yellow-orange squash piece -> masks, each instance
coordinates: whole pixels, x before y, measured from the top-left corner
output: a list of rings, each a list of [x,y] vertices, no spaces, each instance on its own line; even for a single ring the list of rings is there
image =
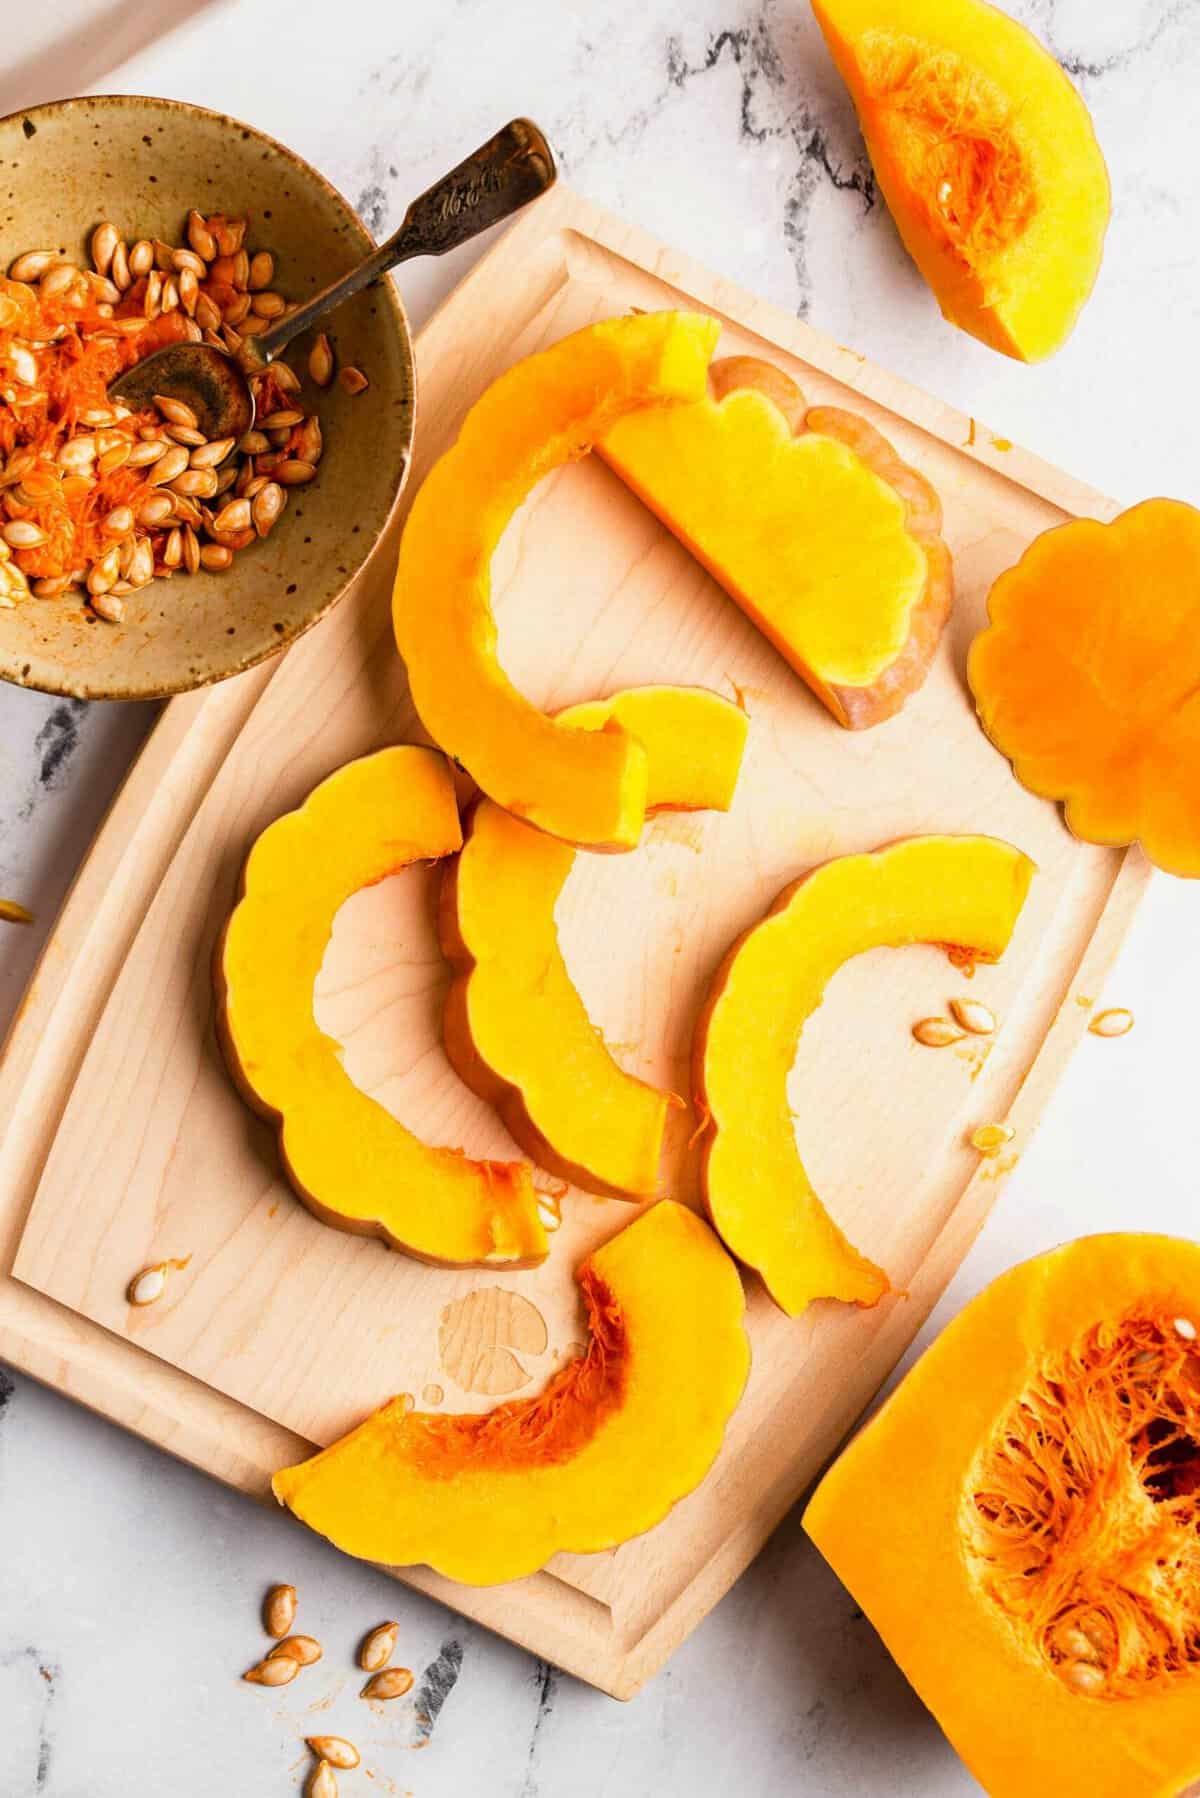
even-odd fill
[[[696,1038],[696,1078],[700,1102],[712,1118],[703,1171],[705,1196],[713,1222],[733,1254],[758,1271],[779,1307],[796,1316],[815,1298],[828,1297],[871,1307],[890,1289],[886,1274],[851,1245],[820,1202],[800,1159],[786,1085],[804,1023],[821,1003],[829,980],[848,959],[871,948],[926,943],[967,948],[976,960],[995,960],[1008,944],[1034,872],[1032,861],[1009,844],[985,836],[934,836],[909,838],[877,852],[830,861],[784,890],[764,919],[742,935],[718,970]]]
[[[562,1368],[538,1397],[505,1403],[485,1415],[425,1414],[395,1399],[315,1458],[274,1476],[274,1492],[299,1518],[350,1554],[393,1565],[423,1563],[456,1580],[484,1586],[532,1574],[558,1551],[589,1552],[610,1548],[650,1528],[703,1479],[717,1454],[727,1421],[742,1394],[750,1363],[739,1274],[705,1221],[673,1201],[662,1201],[585,1259],[576,1275],[588,1311],[591,1339],[585,1355]]]
[[[1086,106],[1056,60],[1025,27],[985,0],[811,0],[836,65],[851,93],[879,185],[906,247],[934,293],[946,318],[997,350],[1030,363],[1049,355],[1065,341],[1096,280],[1111,208],[1108,173]]]
[[[540,1165],[594,1192],[648,1196],[656,1186],[669,1095],[621,1070],[590,1021],[561,955],[555,922],[555,906],[575,859],[575,851],[484,800],[470,813],[463,852],[446,870],[440,915],[443,950],[457,971],[444,1008],[444,1034],[448,1055],[463,1079],[498,1109],[512,1135]],[[648,809],[729,809],[749,726],[744,711],[703,689],[651,687],[576,706],[562,716],[579,729],[601,730],[614,717],[643,744],[649,758]]]
[[[989,597],[990,626],[974,641],[969,658],[969,678],[983,727],[1031,792],[1064,802],[1067,823],[1076,836],[1102,845],[1140,841],[1150,859],[1173,874],[1200,876],[1200,511],[1178,500],[1154,499],[1133,507],[1109,525],[1079,520],[1047,531],[996,581]]]
[[[602,731],[586,731],[547,717],[517,691],[499,665],[490,596],[490,561],[512,513],[553,468],[583,455],[622,415],[641,406],[693,399],[701,395],[720,325],[704,315],[663,312],[616,319],[591,326],[518,363],[495,381],[469,411],[456,442],[428,474],[412,506],[402,539],[393,610],[396,637],[421,720],[440,746],[461,761],[486,794],[510,811],[563,840],[596,849],[627,849],[636,844],[645,814],[646,762],[640,744],[614,720]],[[564,592],[564,616],[569,616],[570,591]]]
[[[882,1637],[990,1798],[1180,1798],[1200,1772],[1200,1245],[1159,1235],[1092,1236],[1057,1249],[1004,1274],[952,1322],[828,1473],[807,1508],[805,1528]]]
[[[779,369],[751,357],[733,357],[712,364],[708,393],[692,405],[644,410],[624,418],[598,446],[599,453],[697,557],[844,726],[864,729],[894,714],[927,672],[953,599],[952,559],[940,535],[942,511],[935,491],[864,418],[834,407],[809,408],[797,385]]]
[[[337,1042],[320,1031],[313,1014],[313,989],[337,911],[352,894],[416,862],[452,854],[462,842],[452,777],[445,757],[427,748],[399,745],[351,762],[319,784],[300,808],[274,821],[255,842],[245,866],[241,897],[217,946],[218,1029],[230,1069],[247,1102],[278,1125],[282,1162],[294,1187],[315,1215],[341,1229],[382,1237],[392,1246],[425,1260],[450,1265],[528,1266],[544,1259],[548,1246],[527,1164],[470,1160],[457,1150],[424,1144],[354,1084],[343,1067]]]

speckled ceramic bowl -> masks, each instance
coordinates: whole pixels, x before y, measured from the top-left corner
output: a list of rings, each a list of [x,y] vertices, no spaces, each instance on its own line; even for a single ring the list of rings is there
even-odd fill
[[[379,538],[397,501],[408,468],[414,420],[414,369],[406,315],[389,280],[341,306],[327,325],[341,362],[360,365],[370,378],[368,391],[351,398],[337,384],[322,393],[307,381],[307,340],[302,338],[286,357],[305,378],[304,400],[321,416],[325,450],[316,482],[292,492],[283,518],[268,538],[240,553],[229,571],[157,580],[126,599],[126,620],[118,626],[97,620],[77,597],[28,601],[0,612],[0,677],[39,689],[92,698],[152,698],[191,689],[244,670],[294,640],[336,602]],[[85,245],[98,221],[112,219],[128,240],[156,236],[179,244],[188,207],[251,217],[248,246],[272,249],[277,258],[276,286],[289,298],[304,299],[361,259],[373,242],[350,206],[316,171],[279,143],[231,118],[177,101],[103,95],[57,102],[0,120],[0,232],[4,266],[25,249],[53,246],[87,264]]]

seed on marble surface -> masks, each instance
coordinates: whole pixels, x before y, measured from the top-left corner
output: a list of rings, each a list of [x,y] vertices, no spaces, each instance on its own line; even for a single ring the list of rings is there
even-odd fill
[[[307,1798],[338,1798],[338,1783],[330,1762],[326,1759],[322,1759],[312,1773],[307,1786]]]
[[[292,1659],[302,1666],[312,1665],[322,1658],[323,1651],[319,1640],[309,1635],[289,1635],[269,1651],[268,1659],[284,1656]]]
[[[371,1676],[362,1689],[361,1696],[367,1699],[385,1701],[402,1696],[410,1690],[414,1682],[414,1676],[410,1669],[402,1668],[388,1668]]]
[[[349,1770],[358,1766],[361,1758],[357,1749],[349,1740],[336,1736],[313,1736],[306,1739],[307,1745],[318,1758],[341,1770]]]
[[[268,1658],[248,1670],[242,1677],[244,1681],[270,1687],[278,1687],[290,1683],[300,1671],[300,1663],[291,1657],[284,1656],[277,1658]]]
[[[278,1640],[289,1636],[295,1618],[297,1603],[297,1594],[294,1586],[286,1583],[273,1585],[268,1591],[263,1601],[263,1622],[267,1633]]]
[[[397,1621],[385,1621],[370,1631],[361,1644],[358,1657],[360,1667],[365,1671],[373,1673],[385,1668],[394,1651],[399,1627]]]

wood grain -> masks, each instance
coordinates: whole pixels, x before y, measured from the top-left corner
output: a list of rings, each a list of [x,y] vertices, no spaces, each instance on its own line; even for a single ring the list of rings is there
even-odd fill
[[[723,318],[722,350],[776,360],[814,402],[860,409],[940,491],[960,596],[930,680],[896,720],[856,737],[842,731],[697,565],[595,459],[566,469],[539,488],[507,533],[493,571],[502,659],[525,692],[550,707],[648,681],[679,680],[741,694],[752,716],[746,766],[728,816],[661,816],[630,856],[579,856],[557,911],[566,960],[595,1021],[625,1067],[684,1093],[692,1024],[707,980],[727,945],[794,876],[818,861],[917,831],[989,830],[1024,848],[1041,868],[1008,956],[967,987],[942,954],[926,949],[864,956],[841,973],[805,1036],[789,1088],[808,1168],[837,1218],[890,1273],[900,1293],[869,1314],[828,1304],[791,1323],[749,1282],[754,1373],[713,1475],[655,1531],[608,1556],[559,1557],[551,1571],[497,1593],[457,1588],[420,1569],[401,1575],[612,1693],[632,1693],[737,1576],[896,1361],[968,1247],[1015,1156],[980,1165],[964,1138],[976,1123],[1008,1116],[1023,1147],[1088,1016],[1074,996],[1096,992],[1148,877],[1142,857],[1075,843],[1054,811],[1019,788],[975,725],[962,668],[990,580],[1041,530],[1069,515],[1112,516],[1109,502],[562,190],[532,208],[454,293],[420,338],[419,479],[485,383],[515,359],[585,323],[635,306],[700,305]],[[0,1065],[0,1354],[235,1485],[261,1493],[272,1468],[331,1438],[390,1393],[441,1385],[446,1409],[485,1409],[487,1378],[457,1383],[438,1344],[443,1310],[488,1286],[519,1294],[546,1320],[546,1348],[520,1305],[480,1305],[480,1316],[526,1319],[490,1365],[534,1392],[581,1334],[571,1270],[581,1255],[635,1215],[632,1205],[570,1192],[551,1259],[538,1271],[492,1276],[430,1269],[324,1227],[302,1209],[278,1173],[271,1136],[232,1092],[213,1039],[209,955],[254,835],[340,762],[387,742],[420,739],[387,619],[394,540],[369,565],[351,597],[280,663],[167,708],[70,895]],[[318,1017],[342,1042],[352,1076],[412,1128],[476,1154],[517,1154],[490,1111],[457,1081],[440,1048],[437,1013],[448,976],[431,929],[434,874],[411,870],[343,907],[317,988]],[[965,990],[983,996],[1003,1020],[995,1042],[931,1053],[912,1044],[908,1026]],[[130,1274],[150,1260],[192,1255],[159,1305],[132,1312],[122,1297]],[[665,1165],[665,1190],[696,1198],[695,1116],[678,1121]]]

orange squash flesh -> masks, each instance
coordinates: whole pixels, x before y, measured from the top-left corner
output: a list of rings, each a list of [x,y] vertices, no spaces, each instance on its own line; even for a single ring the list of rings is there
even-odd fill
[[[644,410],[623,419],[597,446],[598,452],[696,556],[844,726],[865,729],[893,715],[925,678],[953,599],[952,563],[941,533],[941,506],[933,489],[864,418],[834,407],[809,408],[799,388],[781,370],[752,357],[732,357],[713,363],[706,396],[687,406]]]
[[[316,1216],[340,1229],[376,1236],[418,1258],[446,1265],[524,1267],[545,1259],[548,1246],[527,1164],[471,1160],[455,1149],[427,1146],[350,1081],[335,1041],[320,1030],[313,1015],[313,988],[339,907],[354,893],[412,864],[453,853],[462,842],[451,771],[443,755],[425,748],[400,745],[349,763],[320,783],[299,809],[276,820],[257,838],[245,865],[241,896],[217,946],[218,1031],[230,1070],[246,1101],[278,1126],[281,1158],[292,1186]]]
[[[621,416],[640,407],[694,399],[702,393],[720,324],[704,315],[662,312],[611,320],[589,327],[516,364],[490,386],[470,410],[455,444],[431,469],[413,503],[403,534],[393,602],[394,631],[420,718],[434,739],[464,765],[486,794],[514,814],[566,841],[595,849],[624,850],[637,842],[645,812],[646,759],[640,745],[617,723],[593,733],[548,718],[516,690],[498,663],[490,594],[490,559],[513,513],[546,474],[585,453]]]
[[[1129,509],[1110,525],[1078,520],[1046,532],[996,582],[989,597],[990,626],[972,644],[967,670],[982,726],[1030,791],[1064,803],[1066,820],[1075,835],[1098,844],[1125,844],[1138,839],[1153,862],[1176,875],[1200,876],[1200,511],[1182,502],[1156,498]]]
[[[1087,109],[1055,58],[1019,23],[985,0],[812,0],[814,12],[856,108],[878,182],[904,243],[949,320],[997,350],[1023,361],[1037,361],[1059,348],[1069,335],[1099,271],[1111,204],[1107,171]]]
[[[591,1023],[561,956],[554,907],[575,862],[575,851],[484,800],[470,813],[463,853],[447,868],[439,914],[443,951],[457,972],[443,1012],[446,1052],[463,1080],[496,1107],[514,1138],[542,1167],[590,1191],[618,1196],[650,1196],[656,1189],[669,1095],[622,1070]],[[575,727],[596,730],[615,718],[643,744],[649,757],[648,809],[729,809],[749,726],[745,713],[728,701],[701,689],[656,687],[633,690],[575,707],[562,716]]]
[[[744,1299],[736,1269],[705,1222],[681,1205],[663,1200],[588,1257],[576,1273],[593,1333],[585,1357],[568,1363],[536,1398],[508,1402],[483,1415],[424,1414],[394,1400],[315,1458],[277,1474],[272,1485],[279,1501],[347,1553],[393,1565],[424,1563],[466,1584],[494,1584],[533,1573],[559,1551],[586,1553],[609,1548],[650,1528],[707,1474],[749,1371],[749,1349],[743,1325]]]
[[[994,838],[912,837],[877,852],[830,861],[783,891],[767,915],[733,946],[715,977],[697,1033],[695,1076],[699,1103],[712,1121],[703,1164],[704,1193],[713,1224],[736,1257],[760,1273],[774,1301],[789,1315],[800,1315],[815,1298],[827,1297],[871,1307],[890,1289],[887,1274],[849,1243],[816,1194],[800,1158],[786,1084],[806,1020],[821,1004],[828,981],[848,959],[871,948],[926,943],[968,948],[975,960],[996,960],[1009,942],[1035,869],[1022,852]]]
[[[1017,1267],[992,1284],[943,1333],[825,1476],[805,1513],[805,1528],[879,1632],[990,1798],[1177,1798],[1200,1772],[1200,1245],[1159,1236],[1126,1234],[1085,1238]]]

